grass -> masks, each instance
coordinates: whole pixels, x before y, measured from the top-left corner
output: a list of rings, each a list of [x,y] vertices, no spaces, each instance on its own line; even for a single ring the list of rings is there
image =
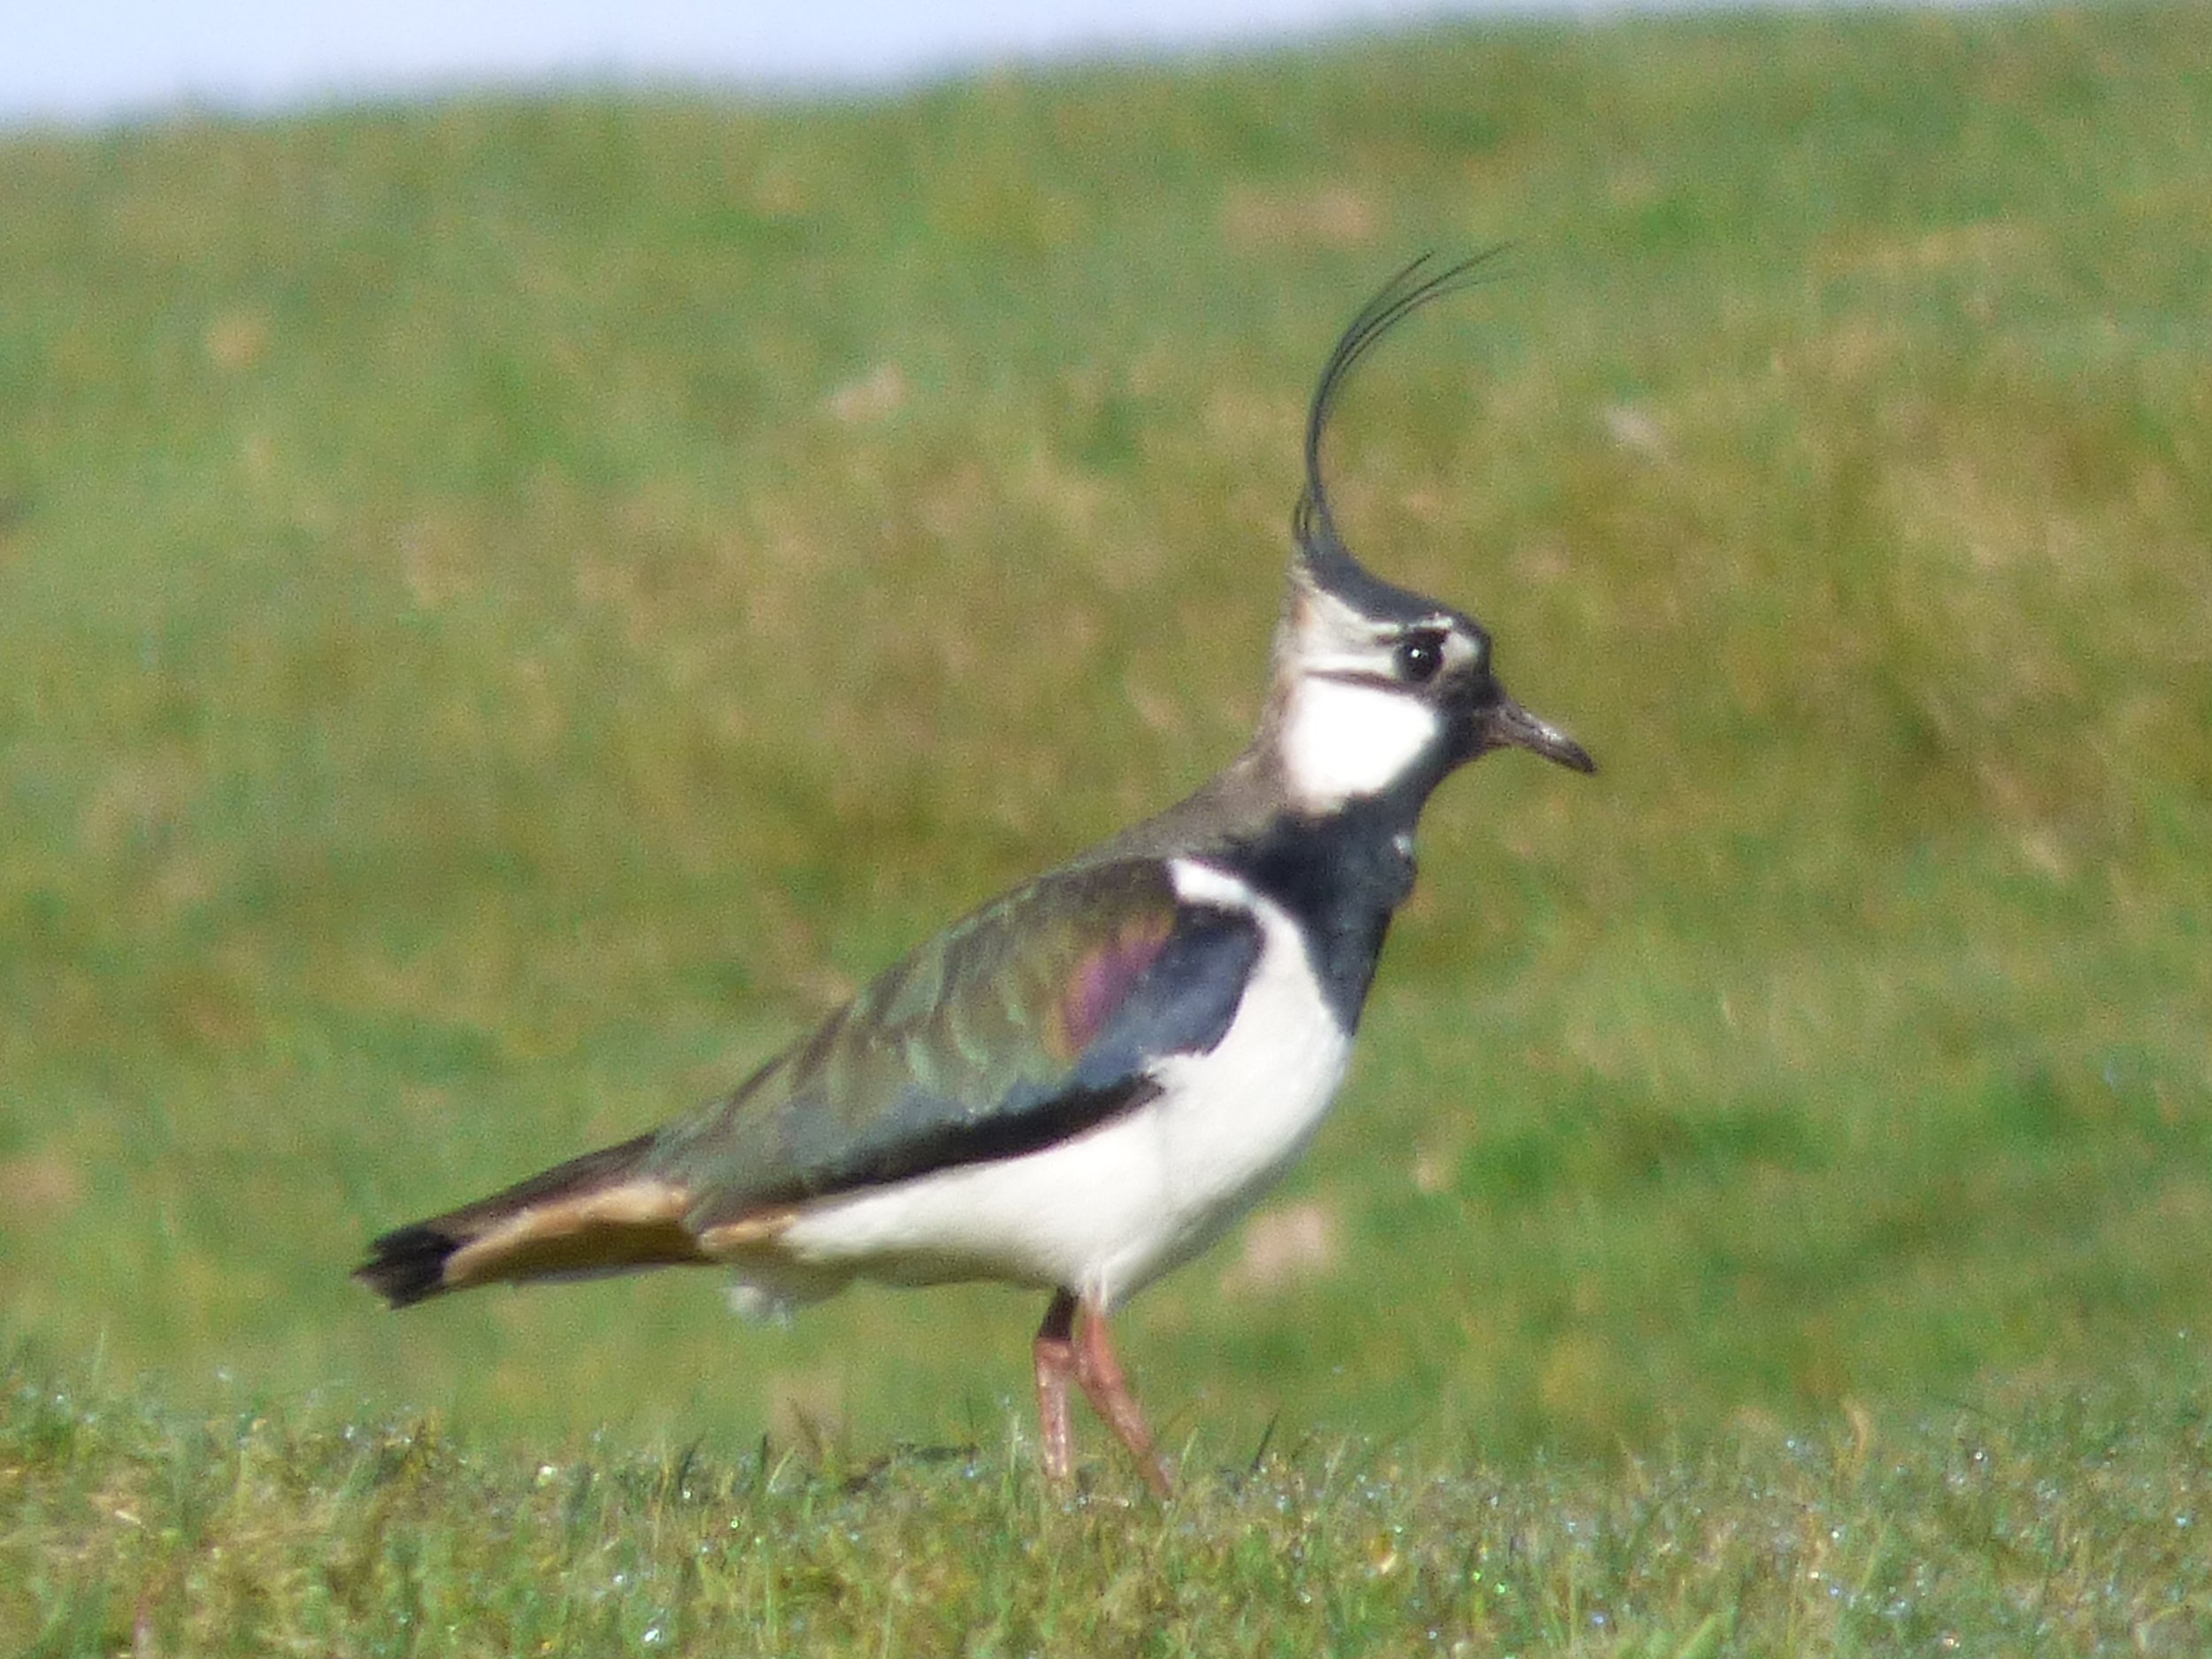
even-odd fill
[[[1261,1442],[1322,1448],[1597,1512],[1861,1413],[1932,1493],[1957,1401],[2137,1400],[2148,1463],[2197,1393],[2212,1239],[2212,449],[2201,181],[2212,173],[2212,19],[2178,8],[1708,19],[1464,29],[1246,62],[988,78],[857,104],[749,105],[680,97],[499,100],[0,139],[0,1308],[37,1362],[12,1434],[55,1387],[119,1426],[35,1479],[81,1495],[159,1466],[197,1491],[239,1455],[297,1444],[303,1503],[352,1493],[342,1426],[436,1416],[472,1489],[687,1445],[735,1483],[764,1431],[799,1495],[898,1445],[977,1447],[989,1489],[1043,1513],[1002,1445],[1020,1413],[1034,1299],[989,1290],[853,1295],[780,1332],[732,1325],[703,1276],[466,1299],[393,1320],[344,1280],[366,1236],[704,1099],[932,926],[1195,783],[1240,743],[1254,710],[1311,374],[1348,311],[1410,250],[1519,239],[1508,279],[1417,323],[1354,392],[1339,435],[1344,519],[1377,568],[1484,616],[1514,690],[1599,754],[1594,782],[1501,757],[1447,789],[1424,826],[1422,889],[1393,934],[1348,1094],[1309,1159],[1247,1231],[1134,1304],[1122,1341],[1156,1421],[1229,1470]],[[87,1609],[49,1648],[114,1646],[141,1590],[93,1532],[79,1562],[49,1542],[24,1630]],[[1565,1624],[1468,1640],[1632,1650]],[[1679,1646],[1730,1601],[1643,1613]],[[2017,1451],[2060,1479],[2081,1446],[2032,1431]],[[2103,1509],[2081,1523],[2085,1561],[2124,1539]],[[899,1491],[966,1488],[896,1460]]]
[[[1724,1655],[2193,1654],[2212,1636],[2212,1563],[2199,1536],[2212,1502],[2212,1434],[2200,1406],[2170,1397],[2028,1396],[1882,1432],[1863,1413],[1796,1434],[1761,1429],[1693,1455],[1671,1448],[1605,1470],[1546,1457],[1507,1471],[1477,1458],[1440,1469],[1343,1443],[1264,1453],[1244,1469],[1201,1474],[1161,1510],[1120,1470],[1072,1498],[1042,1489],[1025,1459],[1002,1448],[900,1448],[854,1466],[680,1448],[598,1448],[559,1462],[465,1442],[434,1418],[333,1417],[235,1400],[204,1418],[178,1416],[111,1382],[69,1385],[18,1362],[0,1421],[0,1479],[16,1518],[0,1537],[0,1633],[25,1655],[313,1652],[319,1655],[572,1653],[1560,1654],[1686,1659]]]

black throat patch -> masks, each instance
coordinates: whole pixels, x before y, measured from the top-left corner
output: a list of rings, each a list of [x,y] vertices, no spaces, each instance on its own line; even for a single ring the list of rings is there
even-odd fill
[[[1428,780],[1420,785],[1357,799],[1323,817],[1281,816],[1257,835],[1233,845],[1221,862],[1290,913],[1300,927],[1309,961],[1333,1014],[1348,1034],[1356,1031],[1392,915],[1411,891],[1416,872],[1411,840]]]

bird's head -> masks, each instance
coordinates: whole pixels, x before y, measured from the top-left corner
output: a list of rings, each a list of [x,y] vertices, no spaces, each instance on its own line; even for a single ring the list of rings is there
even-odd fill
[[[1305,445],[1306,482],[1295,512],[1288,599],[1275,644],[1275,686],[1268,725],[1292,795],[1307,810],[1329,810],[1355,798],[1411,789],[1422,795],[1451,770],[1496,748],[1521,747],[1580,772],[1594,771],[1593,759],[1575,741],[1517,703],[1494,677],[1490,636],[1475,618],[1374,577],[1349,554],[1332,519],[1322,468],[1322,444],[1331,411],[1351,370],[1386,332],[1418,307],[1478,280],[1488,255],[1432,272],[1425,255],[1394,277],[1348,326],[1324,369],[1310,405]]]

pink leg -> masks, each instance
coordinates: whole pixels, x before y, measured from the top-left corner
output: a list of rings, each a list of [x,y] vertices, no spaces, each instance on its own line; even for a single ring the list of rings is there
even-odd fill
[[[1076,1303],[1068,1292],[1057,1292],[1038,1331],[1033,1346],[1041,1440],[1039,1455],[1048,1480],[1064,1486],[1071,1474],[1071,1447],[1067,1391],[1069,1378],[1079,1374],[1077,1351],[1071,1334]]]
[[[1133,1455],[1141,1475],[1156,1496],[1165,1499],[1171,1495],[1171,1478],[1166,1463],[1155,1449],[1153,1440],[1111,1345],[1104,1310],[1086,1301],[1082,1305],[1082,1326],[1074,1348],[1073,1372],[1088,1400]]]

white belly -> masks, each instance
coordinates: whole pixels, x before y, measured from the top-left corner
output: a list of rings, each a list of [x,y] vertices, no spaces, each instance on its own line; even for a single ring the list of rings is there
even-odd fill
[[[1160,1070],[1161,1094],[1143,1106],[1064,1143],[1012,1158],[952,1169],[808,1204],[756,1262],[739,1264],[739,1306],[812,1299],[859,1275],[907,1284],[980,1278],[1072,1289],[1108,1308],[1202,1248],[1250,1207],[1309,1141],[1343,1079],[1351,1044],[1322,997],[1288,915],[1241,882],[1209,867],[1178,860],[1172,868],[1182,896],[1246,910],[1261,922],[1263,947],[1229,1029],[1210,1054],[1171,1057]]]

